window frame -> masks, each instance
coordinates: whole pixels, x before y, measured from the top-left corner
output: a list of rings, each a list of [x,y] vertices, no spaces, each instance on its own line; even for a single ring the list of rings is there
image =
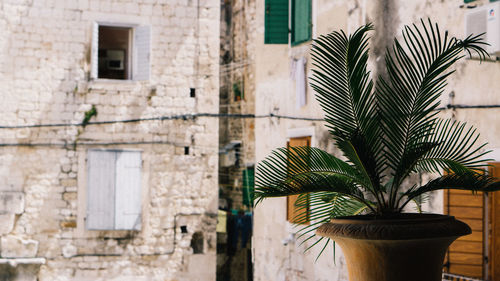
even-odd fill
[[[74,238],[95,238],[99,237],[114,238],[126,238],[137,233],[143,233],[145,223],[147,219],[147,213],[149,197],[149,193],[147,189],[149,177],[149,163],[145,159],[146,155],[143,149],[127,148],[77,148],[78,162],[77,185],[77,220],[76,230],[74,233]],[[137,152],[141,153],[141,169],[140,182],[141,204],[141,225],[140,229],[112,229],[100,230],[88,229],[86,224],[87,212],[88,186],[88,150],[117,151]]]
[[[307,127],[289,128],[286,134],[287,137],[285,145],[293,138],[298,138],[309,137],[309,143],[310,147],[316,147],[317,145],[316,131],[316,127],[312,126]],[[297,225],[292,222],[288,221],[288,197],[283,198],[284,204],[283,202],[284,207],[283,212],[284,219],[286,222],[286,232],[292,234],[296,233],[301,229],[296,227]],[[309,218],[312,213],[309,205]],[[315,221],[309,220],[309,223],[315,223]]]
[[[301,193],[296,195],[291,195],[286,197],[286,216],[288,222],[293,224],[310,225],[310,212],[311,214],[309,199],[309,194],[302,195]],[[298,212],[299,208],[296,206],[297,202],[296,201],[302,196],[307,196],[307,210],[305,215],[307,220],[303,222],[296,222],[296,217],[302,214]],[[305,140],[308,147],[311,147],[312,136],[302,136],[300,137],[296,137],[290,138],[287,142],[287,148],[291,148],[290,144],[293,139],[300,139]]]
[[[152,58],[151,60],[152,48],[152,25],[143,25],[136,23],[110,22],[106,21],[96,21],[92,23],[91,42],[91,53],[89,77],[89,81],[104,82],[127,83],[141,81],[151,81],[151,66]],[[127,55],[127,60],[128,62],[127,67],[128,79],[122,79],[100,78],[99,77],[98,69],[99,59],[98,51],[99,52],[99,26],[111,27],[130,28],[129,41],[129,51]],[[136,40],[137,30],[142,27],[149,28],[148,57],[148,74],[146,79],[138,77],[135,72],[138,66],[138,49],[136,45]]]

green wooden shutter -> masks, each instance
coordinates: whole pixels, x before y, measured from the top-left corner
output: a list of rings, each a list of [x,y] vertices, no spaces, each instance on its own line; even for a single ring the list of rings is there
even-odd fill
[[[288,0],[265,0],[265,44],[288,44],[288,34],[289,30],[288,25],[288,11],[289,7]]]
[[[311,8],[311,0],[292,0],[292,45],[295,45],[311,40],[311,29],[312,25]]]
[[[253,205],[254,187],[254,169],[253,167],[251,168],[247,168],[247,169],[243,171],[243,204],[249,207]]]

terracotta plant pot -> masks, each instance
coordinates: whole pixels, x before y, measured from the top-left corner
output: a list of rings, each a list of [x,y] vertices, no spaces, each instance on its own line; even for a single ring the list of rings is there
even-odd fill
[[[377,219],[372,216],[354,216],[335,219],[318,228],[317,234],[330,238],[340,245],[346,259],[350,281],[442,281],[442,267],[446,251],[450,244],[459,237],[472,233],[469,226],[451,216],[432,214],[399,214],[398,217],[387,219]]]

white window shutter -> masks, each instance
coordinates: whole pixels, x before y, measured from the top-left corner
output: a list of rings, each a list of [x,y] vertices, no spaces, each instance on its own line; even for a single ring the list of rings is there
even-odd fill
[[[133,75],[133,80],[149,80],[150,76],[150,65],[151,43],[151,30],[150,26],[140,26],[135,28],[134,33],[134,54]]]
[[[116,153],[108,151],[88,150],[88,165],[87,212],[86,223],[87,229],[94,230],[107,230],[114,229],[114,217],[115,179],[115,163]]]
[[[99,32],[99,24],[94,22],[93,24],[92,31],[91,55],[91,63],[90,78],[95,79],[99,78],[98,77],[98,60]]]
[[[140,152],[125,151],[117,152],[116,169],[116,181],[115,204],[115,229],[127,229],[140,230],[141,226],[141,167],[142,161]]]

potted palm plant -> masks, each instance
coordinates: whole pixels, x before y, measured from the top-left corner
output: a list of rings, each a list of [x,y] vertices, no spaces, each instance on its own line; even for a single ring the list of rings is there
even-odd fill
[[[296,204],[303,209],[296,218],[296,222],[311,221],[301,230],[303,235],[322,235],[314,244],[332,239],[340,245],[346,257],[350,281],[412,281],[440,281],[445,250],[456,239],[471,232],[468,226],[450,216],[434,214],[406,213],[411,202],[419,203],[427,192],[443,189],[459,189],[475,191],[494,191],[499,189],[498,181],[480,172],[486,163],[484,145],[477,145],[478,133],[463,123],[438,117],[439,99],[446,85],[446,78],[454,72],[448,69],[466,54],[476,53],[482,60],[487,54],[482,47],[486,44],[479,35],[460,40],[440,31],[437,24],[421,21],[421,25],[405,26],[400,40],[394,40],[393,48],[387,51],[385,59],[387,73],[373,81],[367,68],[370,24],[361,27],[349,36],[342,32],[334,32],[314,40],[312,48],[313,72],[310,83],[325,114],[325,120],[336,146],[342,153],[342,160],[318,148],[294,147],[277,149],[257,166],[255,197],[257,203],[265,198],[300,194]],[[420,172],[434,173],[435,177],[423,185],[412,185],[410,177]]]

